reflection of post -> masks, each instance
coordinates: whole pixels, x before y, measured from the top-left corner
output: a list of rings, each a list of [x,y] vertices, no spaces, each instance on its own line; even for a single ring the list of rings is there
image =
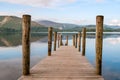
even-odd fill
[[[73,35],[73,46],[75,46],[75,35]]]
[[[57,36],[57,32],[54,32],[54,51],[56,51],[56,44]]]
[[[86,42],[86,28],[83,28],[82,31],[82,56],[85,56],[85,52]]]
[[[103,21],[104,17],[102,16],[97,16],[96,19],[96,73],[99,75],[101,75],[102,71],[102,47],[103,33]]]
[[[64,45],[68,46],[68,34],[66,37],[66,44]]]
[[[77,34],[75,34],[75,48],[77,48]]]
[[[52,27],[49,27],[48,30],[48,56],[51,56],[52,42]]]
[[[81,32],[79,32],[78,35],[78,51],[81,51]]]
[[[31,16],[29,15],[23,15],[22,28],[22,45],[23,59],[23,75],[29,75],[30,73],[30,30],[31,20]]]
[[[60,42],[60,46],[62,46],[63,45],[62,40],[62,35],[61,33]]]

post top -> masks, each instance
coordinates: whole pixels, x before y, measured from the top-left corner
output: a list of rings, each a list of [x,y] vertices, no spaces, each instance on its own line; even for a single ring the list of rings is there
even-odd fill
[[[52,29],[52,27],[48,27],[51,29]]]
[[[105,17],[102,15],[97,15],[97,17]]]
[[[81,29],[83,29],[83,30],[87,28],[85,27]]]
[[[32,16],[28,14],[24,14],[23,16],[27,16],[31,17]]]

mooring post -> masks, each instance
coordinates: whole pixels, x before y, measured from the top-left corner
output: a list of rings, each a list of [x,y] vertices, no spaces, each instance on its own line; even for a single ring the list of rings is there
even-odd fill
[[[62,38],[62,34],[61,33],[60,40],[60,46],[63,46]]]
[[[48,30],[48,56],[51,56],[52,44],[52,27],[49,27]]]
[[[58,39],[58,49],[60,45],[59,41],[60,43],[60,34],[56,35],[58,36],[57,41]]]
[[[82,56],[85,56],[85,52],[86,44],[86,28],[83,28],[82,31]]]
[[[100,15],[96,17],[96,73],[99,75],[103,74],[102,73],[102,49],[103,35],[103,26],[104,16]]]
[[[66,42],[65,46],[68,46],[68,34],[66,37]]]
[[[78,50],[80,53],[81,49],[81,32],[79,32],[78,35]]]
[[[57,32],[54,32],[54,51],[56,51],[56,47],[57,37]]]
[[[78,42],[77,38],[77,34],[75,34],[75,48],[77,48],[77,40]]]
[[[30,32],[31,20],[31,16],[29,15],[23,15],[22,26],[22,46],[23,60],[23,65],[22,74],[25,75],[29,75],[30,73]]]
[[[73,35],[73,46],[75,46],[75,35]]]

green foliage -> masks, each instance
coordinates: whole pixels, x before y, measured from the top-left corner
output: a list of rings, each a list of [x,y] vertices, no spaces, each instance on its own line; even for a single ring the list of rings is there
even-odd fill
[[[0,16],[0,23],[1,21],[0,26],[0,32],[22,32],[22,19],[17,17],[11,16]],[[44,25],[41,25],[33,21],[31,23],[31,32],[43,32],[48,30],[48,28],[43,26]]]
[[[0,16],[0,32],[22,32],[22,19],[18,17],[12,16]],[[76,25],[72,24],[64,24],[64,25],[59,23],[49,22],[47,22],[47,26],[48,25],[52,24],[50,25],[56,24],[56,26],[54,26],[54,30],[52,31],[60,31],[71,32],[78,31],[76,32],[81,31],[82,31],[82,29],[83,27]],[[47,32],[48,31],[48,27],[46,27],[37,23],[33,21],[31,23],[31,32]],[[115,29],[108,26],[109,25],[104,25],[103,30],[106,32],[111,32],[115,31],[119,32],[120,31],[120,27],[119,29]],[[91,32],[95,32],[96,30],[96,25],[85,25],[84,27],[86,27],[87,31]],[[57,28],[62,27],[63,27],[63,30],[60,30]],[[46,23],[46,22],[47,21],[43,22]]]

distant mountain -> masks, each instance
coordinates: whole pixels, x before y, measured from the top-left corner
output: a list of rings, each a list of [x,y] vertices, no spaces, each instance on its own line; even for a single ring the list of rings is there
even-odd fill
[[[50,27],[51,26],[55,28],[61,29],[63,31],[82,31],[82,28],[86,27],[87,29],[87,31],[96,31],[96,25],[79,25],[73,24],[63,23],[59,23],[51,21],[46,20],[42,20],[40,21],[36,21],[39,23],[47,27]],[[120,26],[114,26],[108,25],[104,25],[103,29],[105,30],[103,31],[120,31]]]
[[[66,23],[59,23],[51,21],[45,20],[41,20],[36,22],[38,22],[38,23],[43,25],[47,27],[52,27],[57,28],[63,30],[71,29],[77,27],[82,27],[79,25]]]
[[[120,26],[116,25],[104,25],[107,27],[114,29],[120,29]]]
[[[3,32],[21,32],[22,28],[22,19],[18,17],[14,16],[0,16],[0,31]],[[35,32],[34,31],[36,32],[37,31],[47,31],[47,28],[46,27],[42,25],[37,23],[38,22],[32,21],[31,24],[31,31]]]
[[[69,31],[82,31],[82,28],[86,27],[87,31],[88,31],[92,32],[90,31],[95,32],[96,30],[96,25],[83,25],[83,27],[77,27],[70,29],[66,30]],[[120,32],[120,26],[116,26],[104,25],[103,28],[104,31],[107,32]]]
[[[80,25],[65,23],[59,23],[51,21],[45,20],[40,20],[42,21],[38,21],[34,22],[36,21],[31,21],[31,32],[46,32],[48,31],[48,27],[50,27],[50,26],[54,28],[54,31],[72,31],[70,32],[75,31],[81,31],[83,27],[86,27],[87,29],[87,31],[96,31],[96,25]],[[0,32],[21,32],[22,30],[22,19],[18,17],[12,16],[0,16]],[[104,25],[104,31],[120,31],[120,26],[116,26]]]

